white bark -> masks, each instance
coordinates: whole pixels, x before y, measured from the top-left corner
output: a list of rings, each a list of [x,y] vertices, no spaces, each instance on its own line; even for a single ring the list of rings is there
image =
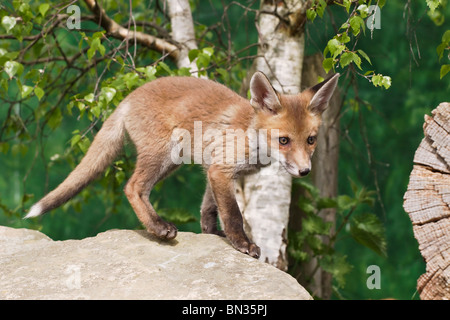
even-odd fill
[[[193,49],[198,49],[195,36],[193,19],[188,0],[167,0],[172,29],[172,39],[181,45],[180,52],[176,63],[178,68],[187,67],[191,68],[191,71],[196,71],[198,69],[194,60],[191,64],[188,55],[189,51]],[[193,75],[198,74],[194,72]]]
[[[247,234],[261,249],[261,259],[283,270],[287,270],[287,258],[286,254],[287,240],[287,227],[289,219],[289,210],[291,195],[292,178],[288,173],[278,169],[276,163],[264,168],[259,173],[245,177],[237,185],[237,198],[246,223]],[[295,94],[300,91],[304,49],[304,36],[302,32],[296,32],[292,30],[295,18],[303,7],[303,2],[296,0],[285,0],[283,5],[262,4],[261,11],[268,12],[275,12],[284,19],[283,23],[275,14],[261,13],[257,24],[260,46],[258,54],[262,56],[255,61],[256,69],[265,73],[270,80],[275,89],[284,94]]]

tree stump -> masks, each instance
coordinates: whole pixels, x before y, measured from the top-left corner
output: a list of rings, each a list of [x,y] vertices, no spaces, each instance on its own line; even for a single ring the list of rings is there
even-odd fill
[[[426,273],[420,276],[417,283],[417,287],[421,299],[450,299],[450,103],[442,103],[432,112],[433,118],[425,114],[424,132],[425,136],[415,153],[413,169],[411,173],[408,188],[404,196],[404,202],[403,206],[412,221],[414,234],[419,244],[419,249],[426,263]]]

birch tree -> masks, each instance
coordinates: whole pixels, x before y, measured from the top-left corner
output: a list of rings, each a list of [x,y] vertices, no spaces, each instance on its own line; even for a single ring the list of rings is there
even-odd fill
[[[283,270],[287,270],[288,263],[286,254],[287,240],[287,229],[289,218],[292,179],[288,173],[281,171],[276,163],[262,169],[259,173],[244,177],[237,185],[237,192],[241,209],[244,215],[249,236],[261,247],[261,259]],[[258,41],[259,45],[258,56],[254,63],[254,69],[265,73],[277,91],[284,94],[298,94],[301,87],[301,78],[304,54],[304,35],[302,27],[304,20],[305,3],[301,1],[290,0],[282,2],[268,1],[262,1],[261,6],[257,19]]]

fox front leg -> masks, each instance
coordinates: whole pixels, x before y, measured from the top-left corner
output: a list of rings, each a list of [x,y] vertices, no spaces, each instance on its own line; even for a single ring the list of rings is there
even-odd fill
[[[255,244],[250,241],[244,231],[243,224],[243,219],[234,194],[234,183],[232,177],[227,172],[222,170],[219,166],[211,166],[208,170],[208,181],[212,191],[224,229],[225,234],[235,248],[241,252],[248,254],[255,258],[259,258],[260,254],[260,248]]]

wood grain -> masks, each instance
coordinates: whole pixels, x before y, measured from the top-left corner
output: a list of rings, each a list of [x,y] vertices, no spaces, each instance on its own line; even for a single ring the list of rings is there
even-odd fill
[[[426,263],[426,273],[419,277],[417,287],[421,299],[450,299],[450,103],[441,103],[432,113],[432,117],[425,115],[424,138],[415,153],[413,169],[411,173],[407,190],[405,194],[403,207],[408,214],[412,222],[414,234],[419,244],[419,249]]]

